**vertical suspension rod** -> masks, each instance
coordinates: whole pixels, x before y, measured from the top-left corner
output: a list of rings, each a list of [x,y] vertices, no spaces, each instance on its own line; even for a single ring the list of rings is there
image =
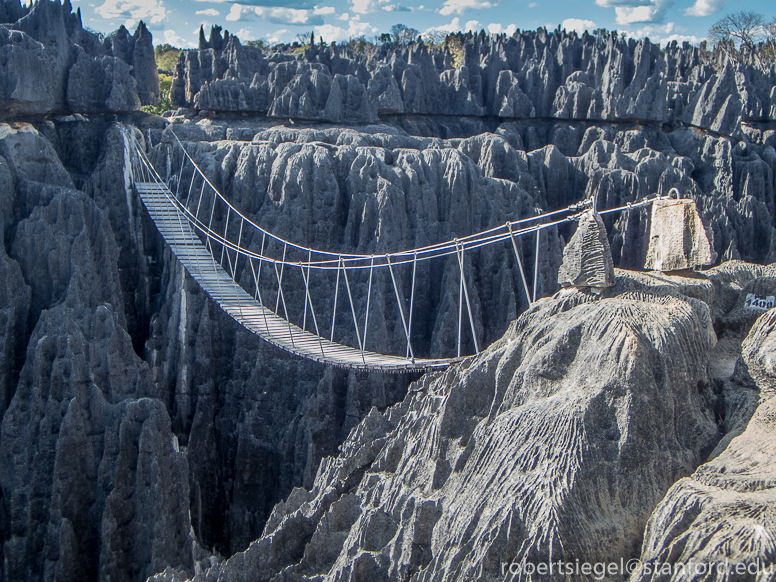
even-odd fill
[[[537,301],[538,280],[539,266],[540,244],[540,236],[541,230],[537,228],[536,235],[535,265],[534,271],[533,292],[533,302]]]
[[[307,278],[305,278],[305,298],[303,316],[303,322],[302,329],[306,331],[306,323],[307,309],[309,298],[309,293],[307,287],[307,279],[309,278],[310,270],[311,255],[311,251],[312,250],[308,249],[308,263]],[[303,279],[304,277],[304,268],[300,262],[300,267],[303,272]]]
[[[397,301],[397,305],[399,309],[407,342],[407,348],[414,362],[414,353],[412,349],[409,332],[403,309],[401,300],[399,295],[398,288],[392,267],[389,254],[386,257]]]
[[[349,285],[349,281],[347,275],[347,269],[343,261],[343,270],[342,270],[345,281],[349,299],[354,325],[355,331],[356,331],[359,348],[363,354],[363,346],[359,329],[353,301],[352,296],[351,290]]]
[[[287,322],[289,331],[289,336],[293,347],[295,347],[293,335],[290,320],[289,322],[284,296],[282,290],[282,283],[283,265],[281,265],[280,273],[278,273],[277,264],[278,263],[274,263],[274,268],[278,282],[278,294],[282,301],[283,306],[284,310],[284,318]],[[284,253],[285,256],[285,250]]]
[[[275,313],[278,313],[279,306],[279,302],[281,298],[281,288],[284,269],[287,249],[287,245],[284,245],[284,247],[279,278],[278,279],[278,294],[276,300]],[[277,262],[274,265],[276,272],[277,270]],[[285,305],[284,308],[285,311]]]
[[[475,353],[479,353],[479,349],[477,336],[468,292],[468,288],[465,281],[464,262],[464,255],[465,247],[461,246],[460,254],[458,256],[460,268],[461,279],[463,283],[463,289],[466,301],[469,320],[473,339],[475,346]]]
[[[227,218],[226,216],[224,235],[223,237],[224,241],[228,240],[228,229],[229,221],[230,217],[231,207],[227,206],[228,210],[227,211]],[[221,255],[219,263],[223,268],[223,263],[224,253],[226,248],[224,242],[221,243],[222,248]]]
[[[362,349],[362,360],[363,358],[363,352],[365,349],[367,336],[369,315],[369,311],[371,295],[372,278],[373,272],[374,260],[374,256],[372,256],[370,266],[368,288],[367,303],[366,307],[365,320],[363,340]]]
[[[306,276],[305,271],[303,265],[300,263],[300,267],[305,286],[306,301],[309,301],[311,315],[313,320],[314,325],[317,338],[318,338],[322,357],[325,357],[325,355],[321,336],[320,335],[317,323],[317,319],[314,312],[314,308],[312,302],[309,292],[309,263],[308,266],[308,271]]]
[[[330,341],[333,342],[335,323],[338,295],[340,275],[340,269],[342,261],[341,255],[338,256],[337,271],[334,301],[332,315],[331,332],[330,337]]]
[[[515,237],[513,232],[511,223],[508,223],[508,226],[510,234],[510,238],[515,254],[523,286],[526,296],[526,298],[530,305],[532,302],[532,297],[529,290],[526,279],[519,252],[516,243]]]
[[[457,357],[460,358],[461,356],[462,327],[462,320],[463,298],[463,272],[460,273],[459,292],[458,336],[457,339]],[[455,239],[456,251],[457,255],[459,252],[459,246],[458,239]],[[460,257],[458,257],[459,262],[460,264]]]
[[[416,250],[413,254],[413,269],[412,273],[411,294],[410,307],[409,316],[408,331],[411,338],[412,328],[413,313],[415,286],[416,275],[417,255]],[[409,350],[405,356],[409,358]]]

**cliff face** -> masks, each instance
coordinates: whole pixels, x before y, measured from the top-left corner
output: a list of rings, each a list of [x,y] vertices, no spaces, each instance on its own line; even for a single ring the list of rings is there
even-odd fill
[[[7,98],[5,115],[61,110],[77,65],[90,80],[132,64],[136,77],[121,73],[109,94],[77,94],[91,120],[75,116],[0,123],[0,413],[0,535],[3,580],[138,580],[165,571],[164,579],[377,579],[501,579],[501,562],[557,556],[584,559],[710,555],[742,527],[751,533],[746,556],[770,555],[755,526],[769,530],[770,467],[751,450],[772,423],[763,399],[772,391],[770,319],[745,307],[747,294],[776,295],[773,269],[735,262],[694,277],[654,277],[618,271],[618,284],[601,298],[564,291],[528,309],[511,249],[470,254],[470,287],[476,332],[485,353],[439,376],[409,377],[346,372],[299,360],[267,345],[235,324],[201,290],[171,255],[130,187],[122,129],[103,114],[112,95],[141,97],[138,65],[151,46],[141,29],[136,38],[123,31],[99,45],[72,43],[74,61],[43,100]],[[712,76],[672,101],[668,126],[650,117],[604,119],[586,104],[587,119],[558,119],[549,106],[561,86],[572,86],[568,99],[586,100],[582,77],[623,62],[604,95],[621,95],[630,85],[725,72],[693,61],[696,49],[674,47],[659,55],[647,45],[538,34],[515,39],[468,38],[465,45],[467,77],[421,47],[402,48],[366,76],[321,48],[298,60],[263,56],[230,39],[184,54],[176,90],[193,87],[188,103],[208,94],[192,81],[181,86],[182,70],[217,71],[210,92],[240,96],[249,76],[257,91],[272,82],[279,92],[263,109],[315,106],[310,111],[348,112],[376,106],[370,89],[384,83],[374,123],[281,122],[264,116],[196,120],[127,114],[121,120],[138,127],[159,170],[179,167],[170,132],[175,132],[214,184],[249,217],[283,237],[329,250],[369,253],[438,242],[597,195],[602,209],[677,187],[697,202],[720,260],[774,261],[776,126],[741,113],[729,135],[680,126],[680,118]],[[419,274],[415,346],[431,355],[454,351],[458,270],[449,266]],[[650,230],[647,210],[605,218],[616,266],[641,269]],[[389,280],[375,280],[373,342],[385,349],[402,349]],[[562,250],[574,230],[563,226],[542,234],[539,293],[553,296]],[[509,73],[526,98],[513,91],[513,103],[541,112],[533,119],[498,120],[489,83]],[[30,13],[13,3],[2,4],[0,30],[31,44],[36,27],[14,32],[58,5],[41,1]],[[417,114],[437,111],[423,94],[459,86],[446,103],[474,116]],[[667,62],[671,54],[682,63],[649,81],[637,63]],[[759,74],[742,68],[733,77],[765,103]],[[527,271],[534,270],[532,240],[518,247]],[[288,310],[301,314],[305,295],[288,290]],[[489,61],[512,64],[493,78]],[[763,512],[740,512],[741,503],[756,503]],[[315,282],[315,301],[327,297],[322,282]],[[567,62],[567,47],[589,47]],[[78,22],[60,18],[66,32]],[[418,93],[408,101],[413,75]],[[353,296],[363,306],[365,286]],[[243,242],[258,251],[259,239]]]
[[[127,112],[139,109],[143,105],[155,103],[159,96],[159,84],[153,52],[152,37],[141,21],[133,37],[123,26],[115,34],[101,43],[97,36],[83,29],[79,11],[74,15],[69,0],[62,4],[57,0],[44,0],[23,8],[18,0],[4,0],[0,9],[0,61],[4,64],[0,73],[0,115],[13,117],[71,113]]]
[[[478,356],[444,373],[429,375],[412,385],[405,400],[381,413],[374,409],[350,434],[336,457],[323,460],[311,490],[297,489],[273,510],[262,536],[247,549],[193,579],[232,582],[247,580],[555,580],[559,574],[528,572],[529,565],[571,563],[571,580],[648,580],[685,580],[683,574],[667,575],[655,564],[772,564],[774,471],[769,459],[768,433],[773,430],[772,313],[745,307],[748,293],[776,293],[775,269],[733,262],[693,277],[617,272],[617,284],[599,296],[569,289],[539,302],[512,324],[504,337]],[[627,569],[606,575],[573,573],[575,563],[629,564]],[[724,571],[715,571],[710,580],[728,580]],[[171,571],[154,580],[170,580]]]
[[[394,114],[419,115],[490,116],[505,118],[547,118],[577,120],[622,121],[694,126],[730,136],[741,129],[741,123],[776,120],[776,74],[716,58],[693,46],[670,43],[664,50],[646,40],[603,38],[564,32],[528,31],[511,36],[462,35],[460,54],[415,43],[405,47],[383,46],[373,55],[354,54],[349,49],[314,46],[297,55],[281,54],[264,55],[258,48],[241,46],[236,36],[222,38],[215,28],[209,42],[201,42],[200,50],[181,53],[170,94],[174,105],[210,110],[266,112],[271,117],[355,123],[375,122],[379,116]]]

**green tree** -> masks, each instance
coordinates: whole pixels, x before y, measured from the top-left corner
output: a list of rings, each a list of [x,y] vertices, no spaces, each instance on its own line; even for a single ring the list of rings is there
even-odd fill
[[[398,45],[404,45],[408,44],[414,40],[419,36],[419,31],[413,28],[408,27],[405,25],[400,23],[392,26],[390,31],[393,42]]]
[[[151,113],[157,115],[161,115],[166,111],[173,109],[170,99],[170,92],[172,81],[172,76],[164,73],[159,73],[160,89],[160,96],[158,102],[154,105],[149,105],[141,107],[141,110],[147,113]]]
[[[269,50],[269,44],[263,39],[259,39],[255,40],[249,40],[244,43],[245,46],[249,46],[258,48],[264,51]]]
[[[154,54],[157,67],[158,70],[167,74],[171,75],[174,71],[181,51],[182,50],[169,44],[162,44],[156,46],[154,50]]]

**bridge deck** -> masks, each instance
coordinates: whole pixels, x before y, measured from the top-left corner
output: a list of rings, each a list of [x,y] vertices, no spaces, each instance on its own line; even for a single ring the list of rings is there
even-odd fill
[[[194,232],[186,219],[173,201],[173,195],[165,185],[154,182],[136,182],[135,187],[155,224],[172,251],[191,275],[219,306],[240,324],[273,345],[296,355],[334,366],[364,370],[405,372],[445,368],[457,359],[411,359],[365,351],[332,342],[302,329],[264,307],[237,284],[216,261]]]

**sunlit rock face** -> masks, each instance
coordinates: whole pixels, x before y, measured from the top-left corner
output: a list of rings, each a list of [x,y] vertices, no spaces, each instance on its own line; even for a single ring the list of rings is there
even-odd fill
[[[61,4],[57,1],[45,0],[24,6],[17,0],[3,0],[0,6],[0,60],[3,64],[0,74],[0,114],[4,117],[73,113],[127,112],[137,110],[140,106],[155,103],[159,97],[159,81],[154,58],[151,34],[141,22],[133,36],[122,25],[116,33],[101,42],[96,35],[83,28],[79,11],[74,14],[69,0]]]
[[[644,268],[659,271],[668,271],[697,268],[712,264],[716,256],[712,254],[706,231],[694,201],[690,199],[661,199],[653,202],[652,207],[650,243]]]
[[[237,38],[214,28],[208,42],[202,35],[199,51],[183,51],[176,69],[172,89],[172,104],[204,110],[265,112],[272,117],[355,123],[374,122],[381,115],[442,115],[637,122],[690,125],[728,135],[741,130],[741,122],[776,120],[776,94],[772,90],[776,77],[773,72],[742,65],[686,44],[671,43],[663,50],[647,41],[542,30],[521,32],[513,36],[476,34],[461,35],[461,56],[420,43],[399,47],[388,44],[377,48],[374,55],[357,54],[344,47],[312,46],[297,54],[265,54],[256,47],[243,47]]]
[[[776,272],[753,264],[773,262],[776,158],[770,76],[727,63],[708,63],[696,48],[544,33],[464,38],[462,66],[425,47],[387,48],[372,60],[318,47],[299,56],[265,55],[230,38],[212,38],[180,60],[172,98],[213,118],[197,119],[191,110],[167,119],[128,113],[157,95],[148,32],[120,32],[101,44],[82,29],[69,7],[42,1],[30,9],[9,1],[0,6],[0,56],[13,65],[0,71],[0,276],[0,538],[3,580],[187,580],[199,574],[213,580],[504,579],[502,560],[601,559],[717,556],[726,547],[742,559],[769,555],[771,466],[754,450],[771,431],[770,298],[776,296]],[[560,290],[557,276],[568,241],[585,232],[570,222],[542,231],[537,262],[534,237],[518,239],[517,248],[531,292],[536,266],[538,304],[530,305],[511,243],[466,254],[473,322],[461,348],[471,355],[476,337],[484,353],[440,375],[400,376],[348,372],[300,360],[264,343],[229,319],[176,262],[131,188],[125,137],[111,112],[142,130],[137,134],[161,173],[177,167],[173,130],[212,182],[251,220],[292,241],[337,252],[384,253],[439,242],[597,197],[599,211],[677,189],[695,203],[719,268],[681,276],[614,271],[614,287]],[[455,353],[460,272],[454,263],[419,271],[412,344],[427,356]],[[653,222],[649,208],[602,216],[613,266],[643,270]],[[374,280],[369,347],[402,354],[405,342],[389,276]],[[316,311],[330,313],[331,281],[311,279]],[[29,64],[49,67],[36,92],[24,72]],[[305,294],[288,287],[289,312],[303,313]],[[78,113],[45,119],[14,121],[14,116]],[[365,305],[366,285],[354,285],[354,302]],[[341,340],[355,343],[352,327],[340,327]],[[251,276],[243,263],[237,278],[248,288]],[[245,246],[259,250],[259,237],[246,235]],[[44,37],[70,57],[44,49]]]

